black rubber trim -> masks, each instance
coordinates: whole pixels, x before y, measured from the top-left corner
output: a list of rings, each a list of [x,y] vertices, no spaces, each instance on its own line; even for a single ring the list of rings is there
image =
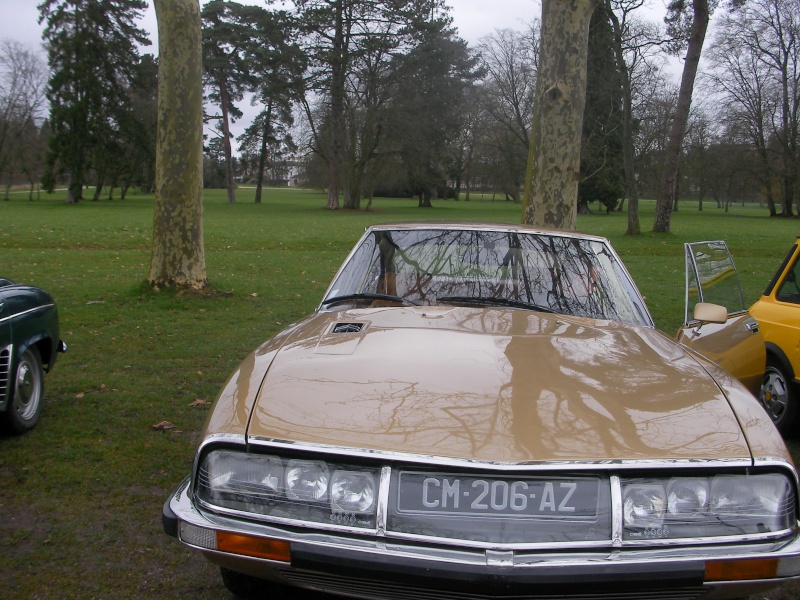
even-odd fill
[[[490,594],[505,594],[530,590],[532,586],[545,586],[567,594],[586,592],[635,590],[645,584],[651,588],[666,588],[702,586],[705,573],[704,561],[693,561],[660,563],[656,561],[643,564],[600,562],[591,565],[523,566],[512,567],[451,563],[412,558],[386,557],[302,543],[291,543],[291,567],[299,569],[340,575],[346,572],[348,577],[387,580],[428,588]]]
[[[786,270],[795,253],[796,248],[796,244],[793,244],[789,251],[763,293],[763,296],[770,296],[779,280]]]
[[[162,510],[162,525],[165,533],[176,538],[178,537],[178,531],[179,519],[171,509],[170,506],[172,495],[164,502]]]
[[[770,355],[774,356],[777,361],[781,363],[786,375],[790,378],[791,381],[797,382],[797,378],[792,367],[791,362],[784,351],[777,345],[771,342],[766,342],[765,344],[768,356]]]

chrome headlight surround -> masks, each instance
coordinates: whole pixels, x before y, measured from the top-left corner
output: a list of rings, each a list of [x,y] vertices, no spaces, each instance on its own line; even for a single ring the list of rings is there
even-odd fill
[[[275,520],[300,521],[373,530],[376,526],[378,490],[377,483],[380,479],[380,468],[335,462],[274,455],[264,455],[229,449],[215,449],[205,454],[199,463],[194,490],[195,498],[207,508],[221,512],[243,513]]]
[[[623,510],[623,541],[645,541],[735,537],[759,535],[772,535],[791,530],[796,525],[796,499],[793,485],[787,476],[779,473],[758,474],[728,474],[704,477],[693,476],[626,478],[621,479]]]

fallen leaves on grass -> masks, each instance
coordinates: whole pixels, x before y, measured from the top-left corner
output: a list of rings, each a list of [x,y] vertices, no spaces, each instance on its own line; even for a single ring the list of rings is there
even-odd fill
[[[208,403],[207,401],[200,399],[196,399],[191,403],[187,406],[194,407],[201,407],[207,405]]]
[[[108,391],[113,392],[119,391],[115,388],[107,388],[106,384],[101,384],[99,387],[86,390],[86,391],[75,394],[75,398],[79,399],[84,397],[86,394],[98,392],[104,392]]]
[[[163,421],[159,423],[152,426],[155,431],[165,431],[175,429],[176,425],[168,421]]]

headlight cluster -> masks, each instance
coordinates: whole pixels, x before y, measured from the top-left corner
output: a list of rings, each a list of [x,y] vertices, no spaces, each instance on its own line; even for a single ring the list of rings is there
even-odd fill
[[[624,539],[635,540],[716,537],[772,533],[790,529],[795,521],[795,500],[792,486],[785,476],[779,474],[723,475],[712,477],[690,477],[622,479]]]
[[[198,471],[195,492],[198,498],[208,504],[229,509],[279,518],[374,529],[380,468],[367,468],[315,460],[289,459],[271,455],[262,455],[230,450],[216,450],[206,455]]]

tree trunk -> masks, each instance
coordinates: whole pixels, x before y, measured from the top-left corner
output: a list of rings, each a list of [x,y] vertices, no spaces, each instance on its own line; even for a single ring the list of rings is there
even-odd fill
[[[148,281],[152,285],[178,285],[201,289],[207,284],[203,237],[202,151],[203,131],[203,99],[200,0],[155,0],[159,44],[158,119],[153,247]]]
[[[523,223],[574,231],[577,224],[577,205],[582,127],[585,102],[589,23],[598,0],[543,0],[539,67],[528,164],[525,185],[525,199],[523,207]]]
[[[67,191],[67,197],[66,204],[75,204],[82,200],[82,182],[76,182],[74,178],[71,178]]]
[[[344,106],[346,67],[344,28],[344,9],[342,0],[337,0],[334,7],[335,13],[335,30],[334,35],[331,80],[331,123],[328,200],[326,208],[330,210],[339,210],[339,192],[341,184],[342,150],[344,131]]]
[[[777,216],[773,191],[773,180],[769,156],[767,152],[767,146],[763,134],[763,129],[759,128],[758,136],[755,141],[761,165],[761,170],[763,174],[763,184],[765,189],[766,199],[770,217]]]
[[[272,106],[271,100],[267,108],[263,131],[261,137],[261,142],[258,161],[258,167],[256,188],[255,197],[255,203],[259,205],[262,201],[262,195],[265,169],[267,161],[268,141],[271,128]]]
[[[782,201],[782,216],[786,218],[793,216],[793,202],[795,182],[795,176],[793,172],[793,166],[787,156],[784,156],[784,173],[782,185],[783,196]]]
[[[432,204],[431,199],[432,195],[430,190],[426,190],[425,192],[420,193],[418,205],[419,208],[432,208]]]
[[[680,183],[680,173],[678,172],[675,185],[673,192],[672,207],[673,212],[679,212]]]
[[[100,175],[98,179],[92,199],[92,201],[99,201],[104,185],[104,179],[105,179],[104,175]]]
[[[676,197],[678,169],[682,146],[690,111],[694,85],[710,16],[708,0],[692,0],[693,19],[675,114],[671,125],[664,163],[664,168],[657,199],[655,220],[653,228],[653,232],[669,232],[673,203]]]
[[[361,206],[361,202],[363,182],[363,171],[360,164],[351,168],[350,176],[348,179],[345,191],[345,208],[355,210],[360,210]]]
[[[229,103],[230,101],[226,83],[225,81],[219,82],[221,111],[223,145],[225,164],[226,183],[228,202],[230,204],[235,204],[236,200],[236,190],[234,180],[230,125]]]

